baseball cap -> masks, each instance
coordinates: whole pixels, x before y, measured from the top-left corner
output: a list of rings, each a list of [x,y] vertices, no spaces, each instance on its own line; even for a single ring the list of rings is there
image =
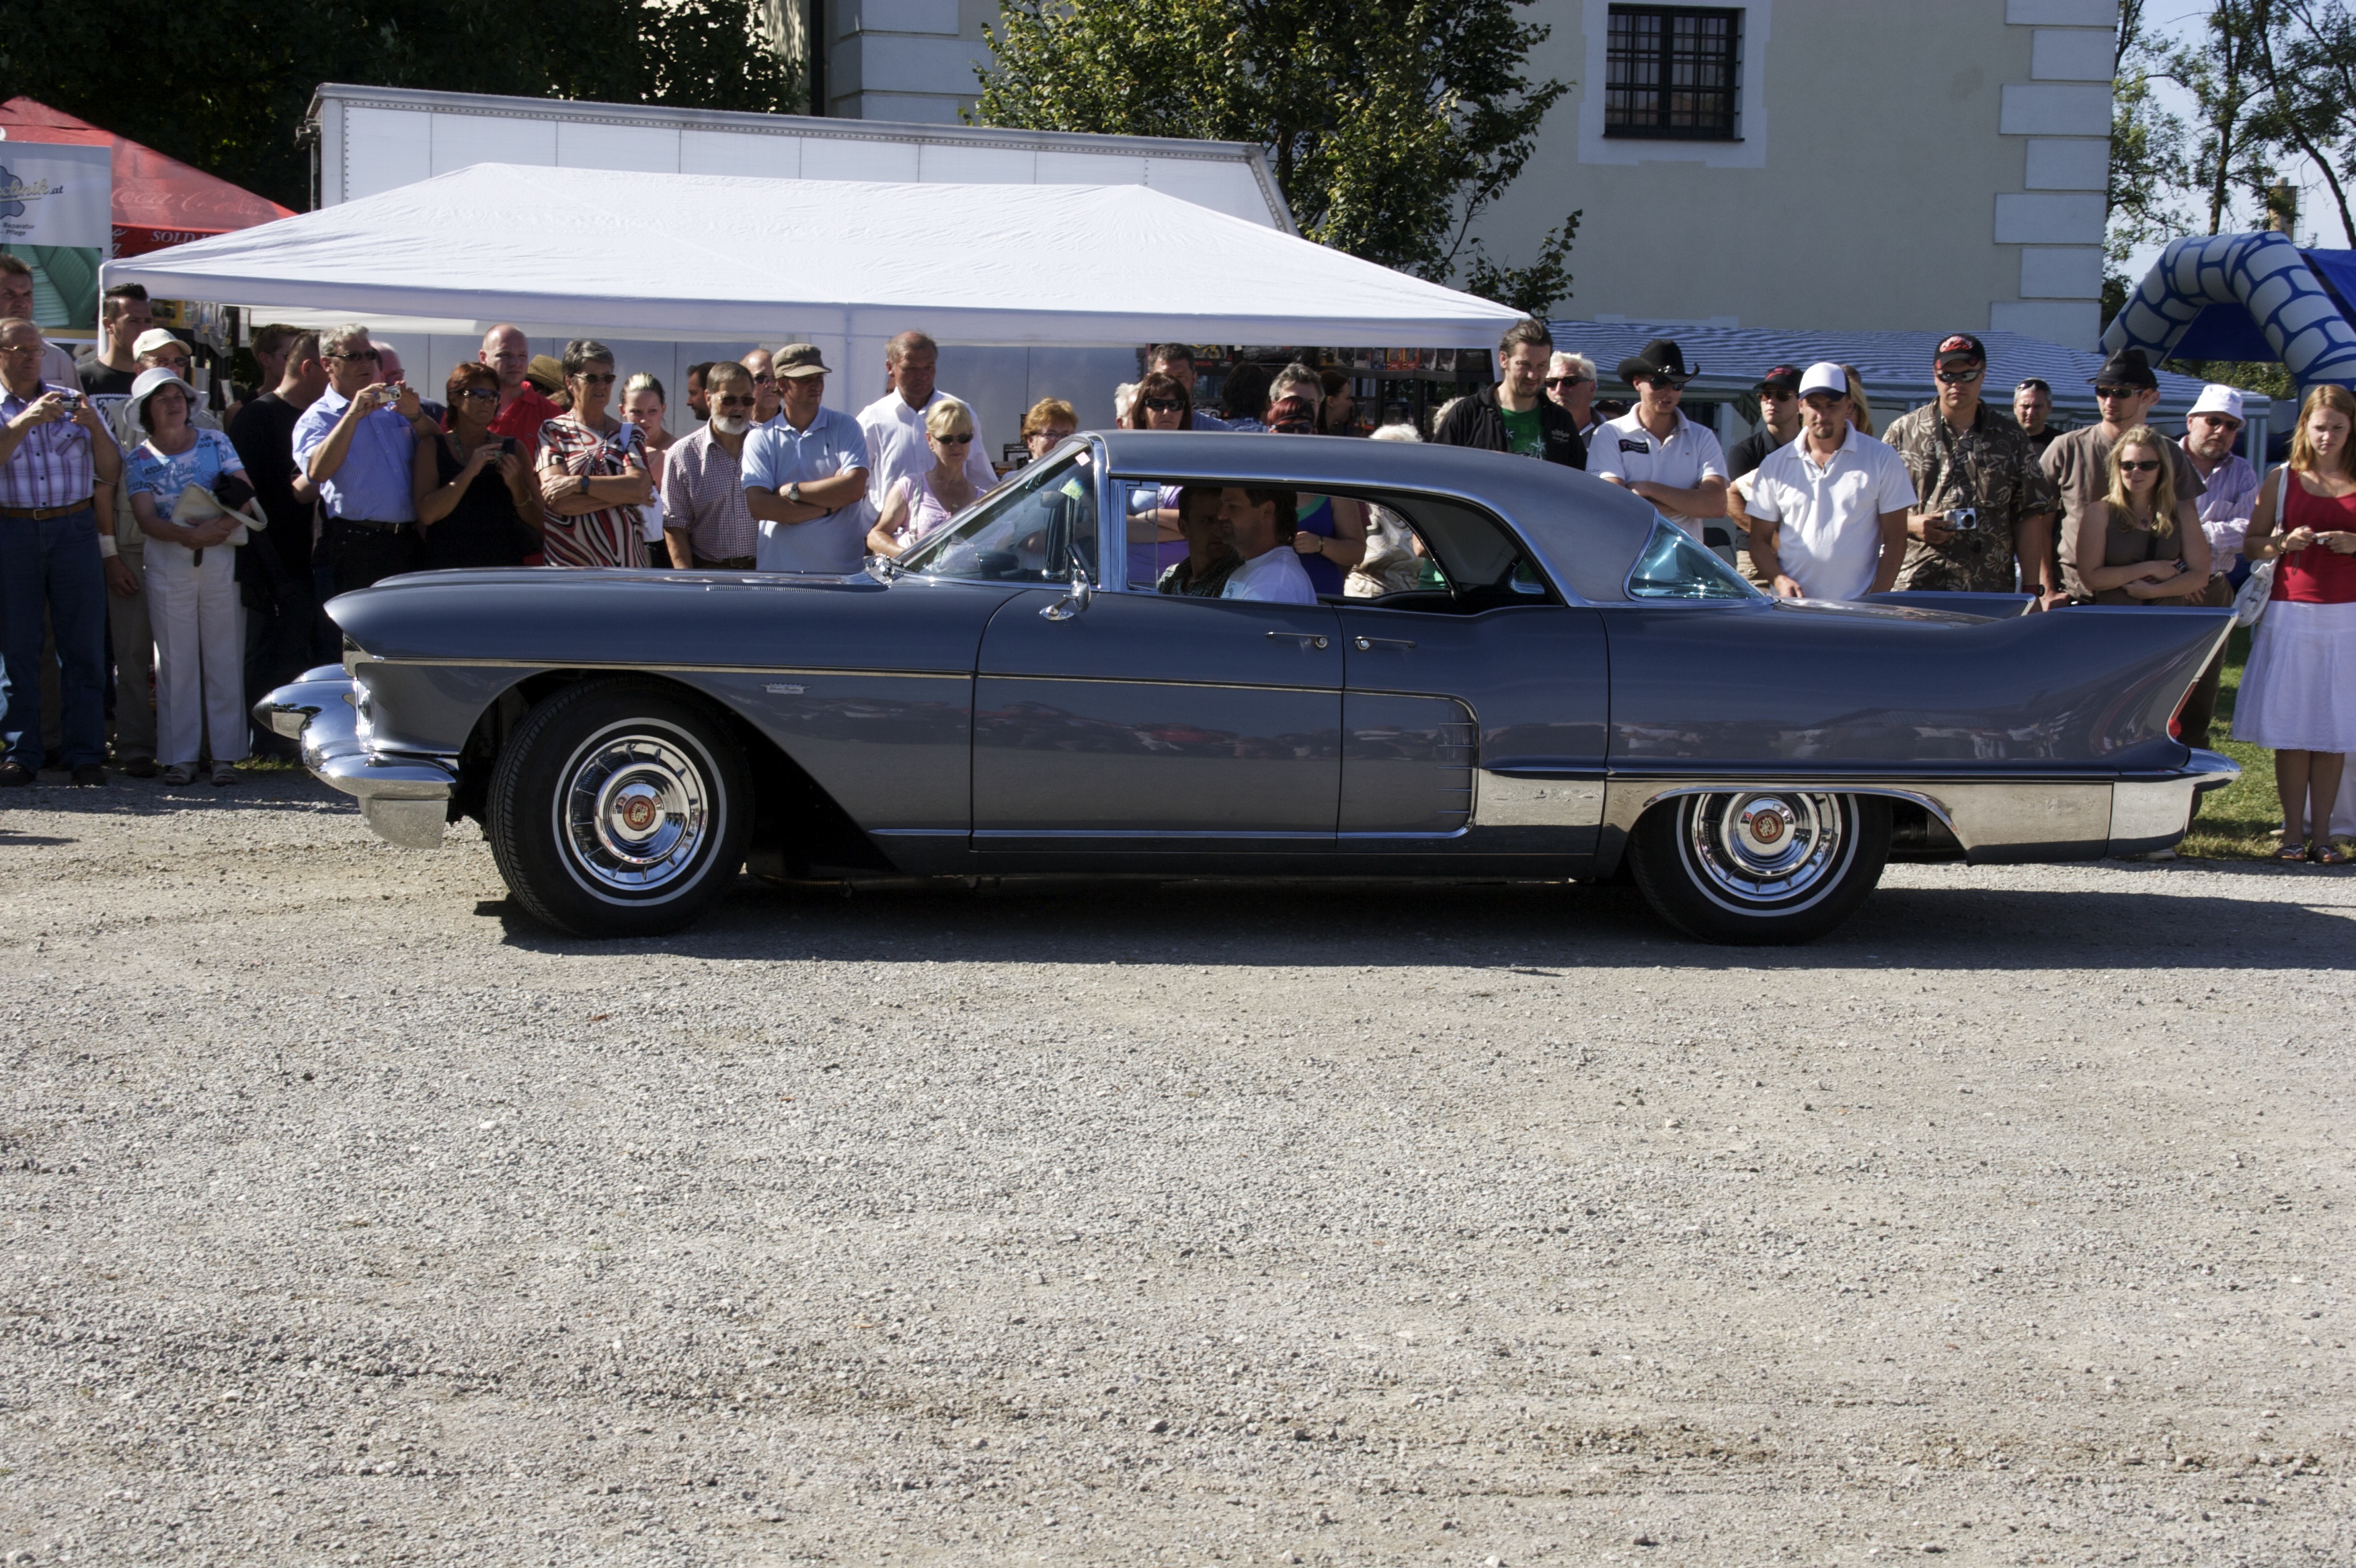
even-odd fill
[[[1819,361],[1809,365],[1800,379],[1799,394],[1804,398],[1817,392],[1826,392],[1837,396],[1848,396],[1848,385],[1846,371],[1840,363],[1832,361]]]
[[[1277,401],[1269,409],[1266,423],[1273,428],[1292,424],[1314,424],[1315,412],[1306,399],[1291,394]]]
[[[773,371],[779,379],[800,378],[831,373],[824,364],[819,349],[808,343],[794,343],[782,346],[773,357]]]
[[[2206,413],[2222,414],[2239,422],[2244,422],[2243,393],[2238,389],[2220,384],[2211,383],[2204,386],[2191,408],[2188,412],[2188,416]]]
[[[1797,393],[1802,374],[1798,369],[1788,365],[1776,365],[1763,374],[1753,389],[1762,392],[1772,388]]]
[[[145,354],[164,348],[174,347],[187,349],[187,345],[169,330],[160,328],[152,328],[137,337],[133,347],[134,356]]]
[[[1954,333],[1943,338],[1934,350],[1934,360],[1944,360],[1951,358],[1965,357],[1983,364],[1987,362],[1987,352],[1982,343],[1976,336],[1966,333]]]

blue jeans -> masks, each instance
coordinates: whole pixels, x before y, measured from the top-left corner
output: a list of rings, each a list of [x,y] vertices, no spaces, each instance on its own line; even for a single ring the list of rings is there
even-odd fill
[[[5,651],[6,701],[0,733],[7,758],[37,771],[43,761],[40,668],[45,612],[53,629],[59,662],[64,763],[69,768],[102,764],[104,754],[103,688],[106,632],[105,586],[92,511],[89,506],[44,521],[0,518],[0,651]]]

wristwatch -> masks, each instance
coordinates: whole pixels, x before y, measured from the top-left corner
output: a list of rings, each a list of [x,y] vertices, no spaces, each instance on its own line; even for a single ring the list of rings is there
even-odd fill
[[[804,504],[800,493],[800,485],[798,480],[788,484],[786,490],[786,498],[789,503],[797,505]]]

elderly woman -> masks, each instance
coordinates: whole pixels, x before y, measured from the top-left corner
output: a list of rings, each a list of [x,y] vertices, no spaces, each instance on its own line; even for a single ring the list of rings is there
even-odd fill
[[[980,492],[963,471],[977,431],[969,407],[955,398],[944,396],[936,401],[924,415],[926,442],[935,465],[924,473],[894,481],[866,541],[874,554],[894,558],[930,535],[976,499]]]
[[[577,339],[567,343],[562,365],[571,411],[541,425],[539,472],[544,508],[543,553],[548,565],[573,567],[642,566],[646,560],[640,509],[655,490],[641,431],[607,413],[616,381],[612,351],[599,340]]]
[[[665,551],[656,548],[663,542],[663,531],[660,498],[666,458],[677,437],[666,429],[667,399],[662,382],[649,372],[634,373],[624,385],[620,418],[639,429],[648,456],[648,467],[656,489],[656,498],[640,509],[642,533],[652,564],[662,564],[668,560]]]
[[[245,505],[253,493],[241,460],[225,434],[192,425],[189,387],[169,370],[156,366],[139,374],[129,399],[134,420],[148,435],[126,463],[123,480],[145,540],[145,591],[156,644],[157,750],[165,762],[164,782],[177,787],[191,783],[209,725],[213,753],[212,784],[225,788],[239,781],[232,761],[246,755],[249,725],[243,697],[243,628],[231,537],[245,520],[229,513]],[[220,503],[181,520],[184,492],[192,486]]]
[[[1033,404],[1024,416],[1021,430],[1021,437],[1032,461],[1037,461],[1077,431],[1077,415],[1071,404],[1059,399],[1045,398]]]
[[[451,428],[416,445],[412,456],[412,501],[429,570],[519,565],[541,548],[541,502],[532,471],[516,450],[517,440],[493,434],[489,427],[498,410],[499,384],[496,370],[479,361],[464,361],[452,368],[445,386]]]

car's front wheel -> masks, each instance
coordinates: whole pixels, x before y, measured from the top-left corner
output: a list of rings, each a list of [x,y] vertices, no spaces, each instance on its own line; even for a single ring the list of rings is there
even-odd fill
[[[515,897],[534,918],[562,930],[588,938],[656,935],[686,926],[727,890],[744,862],[753,808],[750,768],[719,717],[697,699],[659,682],[627,678],[584,682],[550,696],[526,714],[498,758],[488,789],[485,824],[498,869]]]
[[[1886,862],[1890,832],[1890,804],[1881,798],[1813,791],[1747,790],[1679,796],[1655,805],[1637,822],[1626,853],[1637,884],[1655,913],[1681,930],[1702,940],[1740,944],[1786,944],[1811,941],[1844,922],[1874,890]]]

